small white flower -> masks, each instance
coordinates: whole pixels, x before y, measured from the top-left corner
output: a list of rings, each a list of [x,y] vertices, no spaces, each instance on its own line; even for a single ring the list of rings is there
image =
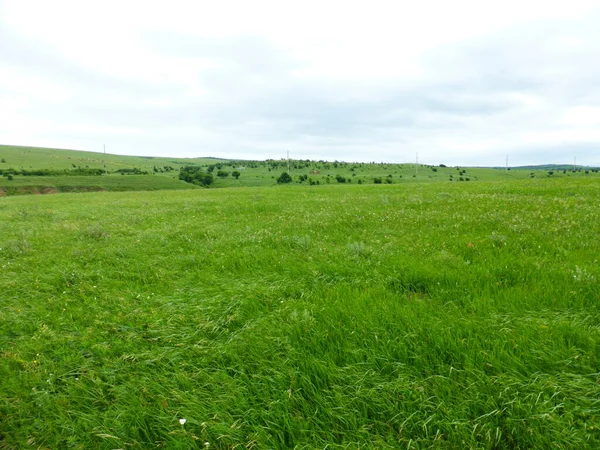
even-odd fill
[[[187,420],[185,418],[181,418],[180,420],[179,418],[179,422],[182,426],[183,425],[185,424]]]
[[[207,449],[210,445],[210,443],[208,442],[204,442],[204,445]]]

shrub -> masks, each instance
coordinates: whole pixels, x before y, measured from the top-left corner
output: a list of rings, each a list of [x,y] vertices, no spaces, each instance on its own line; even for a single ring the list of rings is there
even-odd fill
[[[375,177],[373,180],[375,184],[382,184],[383,181],[381,177]]]
[[[204,186],[208,186],[214,182],[214,178],[212,174],[213,173],[203,172],[200,167],[190,166],[185,166],[180,169],[179,179],[193,184]]]
[[[292,182],[292,178],[287,172],[283,172],[277,179],[277,183],[280,184],[288,183]]]
[[[7,177],[8,180],[11,181],[14,179],[12,174],[8,174]]]
[[[241,174],[240,172],[236,170],[237,171],[233,171],[231,175],[237,180],[237,178],[238,180]]]
[[[222,170],[218,170],[217,175],[220,178],[227,178],[229,176],[229,172],[227,171]]]

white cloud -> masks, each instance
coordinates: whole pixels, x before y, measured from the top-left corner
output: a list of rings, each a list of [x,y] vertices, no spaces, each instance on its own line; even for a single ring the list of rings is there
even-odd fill
[[[349,1],[159,2],[123,1],[87,2],[69,1],[48,2],[0,0],[0,135],[5,143],[100,150],[105,142],[111,152],[132,154],[211,155],[240,158],[279,158],[289,149],[296,158],[410,161],[418,151],[422,162],[458,164],[495,164],[509,152],[514,163],[561,162],[561,155],[582,152],[581,163],[600,164],[600,153],[590,150],[600,144],[600,59],[600,10],[593,1],[499,2],[464,1],[446,2]]]

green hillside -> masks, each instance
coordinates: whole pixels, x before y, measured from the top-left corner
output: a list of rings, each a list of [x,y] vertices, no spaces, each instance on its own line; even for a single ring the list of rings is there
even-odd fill
[[[0,163],[0,168],[33,169],[70,169],[76,167],[84,167],[106,169],[110,172],[124,168],[137,168],[141,170],[152,171],[154,167],[172,166],[178,169],[183,165],[198,164],[204,165],[214,163],[221,160],[212,158],[195,158],[191,159],[179,158],[155,157],[125,156],[75,150],[0,145],[0,161],[5,159],[5,163]]]
[[[509,170],[498,168],[432,166],[411,164],[371,163],[358,163],[335,161],[281,160],[252,161],[248,160],[229,160],[210,158],[180,158],[125,156],[88,152],[47,148],[0,146],[0,195],[102,190],[146,190],[195,188],[196,186],[179,180],[180,168],[188,166],[198,167],[204,172],[212,174],[214,180],[209,188],[265,186],[274,186],[279,175],[289,170],[293,184],[323,185],[328,184],[408,184],[418,182],[473,182],[568,177],[599,176],[596,169],[575,171],[566,169],[559,170],[550,166],[516,168]],[[95,171],[96,175],[88,175],[82,179],[79,175]],[[41,177],[33,171],[48,171]]]

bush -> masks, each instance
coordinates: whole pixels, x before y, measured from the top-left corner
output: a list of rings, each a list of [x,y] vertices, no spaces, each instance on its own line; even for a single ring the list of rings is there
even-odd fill
[[[12,174],[8,174],[7,177],[8,180],[11,181],[14,179]]]
[[[375,184],[382,184],[382,182],[383,182],[381,177],[375,177],[373,180]]]
[[[0,162],[2,163],[6,163],[6,161],[3,157]]]
[[[277,183],[280,184],[288,183],[292,182],[292,178],[287,172],[283,172],[277,179]]]
[[[180,169],[179,179],[187,182],[193,184],[204,186],[208,186],[214,182],[214,178],[212,173],[208,173],[202,172],[201,167],[189,166],[185,166]]]
[[[229,172],[227,171],[222,170],[218,170],[217,175],[220,178],[227,178],[229,176]]]
[[[238,180],[241,174],[240,172],[236,170],[237,171],[233,171],[231,175],[237,180],[237,178]]]
[[[335,175],[337,176],[335,177],[338,183],[344,183],[346,182],[346,178],[338,174],[339,175]]]

